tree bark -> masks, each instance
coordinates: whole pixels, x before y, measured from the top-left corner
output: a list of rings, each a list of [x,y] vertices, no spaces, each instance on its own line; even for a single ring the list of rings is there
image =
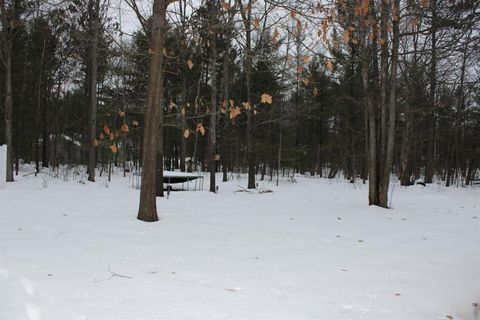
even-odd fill
[[[35,165],[36,173],[40,172],[40,140],[39,142],[40,134],[40,125],[41,119],[43,125],[42,108],[42,87],[43,69],[45,53],[46,39],[45,36],[43,39],[41,56],[38,76],[37,87],[37,104],[35,124]],[[47,141],[42,141],[43,146]]]
[[[216,1],[212,0],[210,4],[211,6],[211,22],[213,26],[210,31],[211,38],[210,43],[211,41],[211,86],[212,90],[211,95],[210,118],[209,129],[209,141],[208,164],[210,175],[210,192],[216,193],[216,168],[215,163],[216,159],[216,117],[218,101],[217,76],[217,46],[216,42],[217,34],[217,11]]]
[[[432,9],[431,28],[431,52],[430,75],[430,79],[429,100],[430,104],[426,120],[426,129],[427,133],[426,150],[425,180],[425,183],[433,183],[434,167],[434,161],[435,163],[434,155],[435,133],[435,97],[436,85],[437,45],[437,0],[432,0],[430,4]]]
[[[185,161],[186,157],[187,140],[184,136],[184,133],[187,128],[186,122],[184,113],[180,115],[181,119],[181,128],[182,126],[181,135],[181,139],[180,164],[180,168],[181,172],[185,172],[186,170],[186,165]],[[186,79],[185,76],[182,82],[182,86],[183,104],[186,112],[187,105],[188,101],[187,96],[187,86]]]
[[[379,204],[381,207],[388,208],[388,193],[390,180],[393,164],[395,140],[396,117],[397,79],[398,58],[399,40],[399,21],[400,17],[399,6],[399,0],[393,0],[393,8],[392,12],[393,24],[392,42],[391,65],[391,70],[389,87],[389,101],[388,106],[389,110],[388,119],[388,132],[386,136],[387,142],[383,171],[383,175],[380,187]]]
[[[241,7],[242,18],[245,28],[246,37],[245,58],[245,74],[246,80],[247,100],[249,107],[246,111],[247,117],[246,139],[247,145],[248,180],[248,189],[255,189],[255,167],[254,130],[253,92],[252,73],[253,61],[252,42],[251,38],[252,22],[251,7],[252,9],[252,0],[248,0],[248,3],[246,7],[243,6],[241,0],[237,0]]]
[[[89,105],[88,138],[89,142],[88,153],[88,181],[95,182],[96,152],[96,125],[97,103],[97,84],[98,62],[98,43],[99,23],[100,5],[99,0],[90,0],[92,13],[91,20],[92,44],[90,50],[90,68],[89,91],[89,99],[90,97]]]
[[[157,152],[158,140],[163,138],[158,135],[158,129],[162,113],[160,102],[163,95],[163,74],[162,70],[164,59],[163,55],[164,41],[164,35],[166,27],[166,8],[169,3],[165,0],[155,0],[153,6],[153,13],[152,32],[149,51],[150,57],[146,112],[145,113],[145,123],[143,147],[143,164],[142,179],[139,208],[137,218],[142,221],[151,222],[158,221],[158,217],[156,205],[156,182]]]
[[[377,114],[374,102],[371,93],[370,83],[369,64],[372,50],[368,43],[366,38],[367,36],[365,21],[360,20],[360,25],[361,24],[359,37],[360,39],[362,50],[361,69],[361,73],[364,96],[368,117],[368,128],[365,129],[368,130],[368,169],[369,191],[369,205],[378,205],[378,191],[377,152],[377,119],[376,121]]]
[[[5,49],[3,53],[5,61],[5,100],[4,104],[5,116],[4,114],[5,122],[5,137],[7,148],[7,173],[6,178],[8,182],[13,182],[13,149],[12,126],[13,100],[12,97],[12,70],[11,47],[11,42],[5,44]]]

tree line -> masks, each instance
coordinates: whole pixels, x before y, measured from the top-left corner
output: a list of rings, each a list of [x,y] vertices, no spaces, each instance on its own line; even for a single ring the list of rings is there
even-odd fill
[[[156,221],[155,197],[163,195],[163,170],[210,171],[210,191],[216,191],[215,172],[222,172],[224,182],[234,173],[247,173],[249,188],[255,188],[257,181],[297,173],[330,178],[340,176],[352,182],[369,180],[369,204],[388,207],[388,189],[393,176],[405,187],[422,178],[424,183],[441,182],[447,186],[472,184],[480,165],[480,123],[479,48],[480,4],[473,0],[335,0],[331,2],[275,0],[154,0],[151,10],[143,11],[146,3],[132,0],[114,2],[105,0],[66,1],[0,0],[0,115],[4,118],[0,142],[8,145],[8,180],[12,182],[22,163],[34,163],[37,172],[47,167],[86,165],[89,181],[95,181],[97,174],[106,174],[114,166],[143,172],[139,218],[148,221]],[[124,23],[127,17],[138,19],[138,30]]]

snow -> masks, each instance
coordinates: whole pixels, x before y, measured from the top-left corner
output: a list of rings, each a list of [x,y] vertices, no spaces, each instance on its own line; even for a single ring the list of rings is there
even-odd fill
[[[245,179],[220,183],[218,195],[206,191],[174,192],[158,201],[160,222],[149,224],[136,220],[139,192],[131,188],[128,179],[118,174],[110,184],[54,180],[50,178],[46,188],[42,177],[26,176],[0,190],[0,320],[92,319],[97,320],[150,319],[324,319],[328,320],[359,319],[388,320],[476,319],[474,303],[480,302],[480,189],[445,188],[437,185],[403,188],[396,186],[393,192],[393,210],[367,207],[367,186],[336,180],[297,178],[298,183],[281,182],[280,186],[260,182],[260,187],[274,193],[236,192],[246,185]]]

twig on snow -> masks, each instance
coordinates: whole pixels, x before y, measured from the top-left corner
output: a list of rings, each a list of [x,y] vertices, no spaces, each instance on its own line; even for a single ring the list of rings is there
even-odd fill
[[[132,279],[134,278],[132,277],[127,275],[123,275],[115,272],[111,270],[111,268],[109,264],[108,269],[109,273],[111,274],[109,278],[104,280],[101,280],[93,279],[97,282],[101,282],[110,280],[115,277],[125,278]]]

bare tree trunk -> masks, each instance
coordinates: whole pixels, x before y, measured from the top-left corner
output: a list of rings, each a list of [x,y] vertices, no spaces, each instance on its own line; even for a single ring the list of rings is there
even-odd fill
[[[463,52],[462,62],[460,76],[460,82],[458,90],[457,102],[455,116],[455,123],[452,150],[450,160],[447,167],[450,173],[450,168],[455,167],[455,172],[457,173],[456,178],[458,178],[459,165],[458,152],[459,138],[459,134],[461,123],[461,119],[464,108],[464,100],[465,102],[464,91],[465,77],[466,67],[468,48],[468,43],[470,39],[471,30],[464,45]],[[449,186],[449,181],[447,181],[447,186]]]
[[[185,112],[180,114],[181,120],[181,133],[180,168],[181,172],[186,172],[186,166],[187,144],[187,138],[184,137],[184,133],[187,128],[186,119],[185,120],[187,109],[188,100],[187,79],[187,70],[185,66],[185,63],[187,59],[187,50],[186,46],[183,51],[181,56],[183,61],[183,70],[184,72],[182,82],[182,101]],[[179,3],[181,26],[181,28],[185,34],[187,26],[186,23],[186,9],[187,5],[186,0],[180,0]],[[185,44],[187,43],[186,38],[182,37]]]
[[[254,126],[253,96],[252,77],[253,57],[251,36],[252,24],[252,18],[251,9],[253,0],[248,0],[248,4],[244,7],[241,0],[237,0],[241,7],[242,18],[245,28],[246,37],[245,68],[247,99],[249,107],[246,111],[247,115],[247,125],[246,132],[247,152],[248,174],[248,189],[255,189],[255,166],[254,133],[253,134]]]
[[[210,192],[216,193],[216,167],[215,163],[216,159],[216,117],[218,101],[217,76],[217,46],[216,42],[217,36],[217,11],[216,1],[212,0],[210,4],[211,6],[211,22],[213,26],[210,31],[211,39],[211,85],[212,89],[211,96],[210,117],[209,130],[209,144],[208,165],[210,173]]]
[[[399,9],[399,0],[393,0],[393,8],[392,12],[393,22],[392,45],[391,64],[390,84],[389,101],[388,106],[389,108],[387,141],[382,181],[381,180],[379,199],[379,205],[385,208],[388,208],[388,193],[390,180],[393,164],[395,140],[396,117],[397,79],[398,58],[399,40],[399,18],[400,14]]]
[[[151,56],[150,60],[148,84],[147,101],[145,116],[145,123],[143,147],[143,160],[142,183],[141,187],[139,209],[137,218],[142,221],[151,222],[158,221],[156,202],[156,184],[157,150],[159,137],[159,124],[161,121],[162,112],[160,103],[163,96],[163,74],[162,70],[164,59],[163,55],[164,41],[164,36],[166,25],[166,8],[169,3],[165,0],[155,0],[153,6],[153,13],[152,32],[149,52]]]
[[[157,154],[156,167],[156,197],[164,197],[164,183],[163,179],[164,173],[164,167],[165,163],[164,158],[164,143],[163,112],[163,108],[165,100],[163,93],[160,98],[159,107],[160,119],[157,125],[157,132],[156,134],[158,138],[157,143],[156,149]],[[164,83],[163,78],[158,90],[164,91]]]
[[[362,48],[361,71],[362,81],[368,118],[368,166],[369,188],[369,205],[378,205],[378,191],[377,152],[377,133],[376,118],[377,114],[374,102],[371,96],[371,91],[369,83],[369,64],[371,56],[371,49],[366,38],[366,27],[363,21],[360,21],[361,25],[359,38],[361,42]]]
[[[186,170],[186,165],[185,161],[186,157],[187,140],[184,136],[184,132],[187,128],[184,114],[181,114],[181,128],[182,126],[181,135],[181,141],[180,168],[181,172],[185,172]],[[182,84],[182,87],[183,103],[185,109],[187,104],[188,103],[187,94],[187,87],[186,78],[184,77]]]
[[[388,44],[389,40],[387,27],[389,14],[389,8],[387,0],[381,0],[381,7],[380,32],[381,37],[380,40],[380,59],[381,69],[379,86],[380,84],[380,97],[379,101],[380,109],[380,125],[378,147],[379,147],[377,151],[380,159],[378,166],[379,173],[383,172],[385,155],[386,151],[387,116],[388,100],[387,102],[388,78],[388,63],[389,51]],[[382,192],[382,184],[380,181],[380,192]]]
[[[228,105],[230,97],[230,78],[229,74],[230,54],[229,40],[227,40],[227,47],[224,53],[223,68],[223,93],[224,103]],[[231,147],[232,146],[227,143],[225,135],[221,143],[222,149],[222,167],[223,177],[222,181],[224,182],[228,181],[228,168],[227,163],[231,163],[232,156]],[[228,131],[228,120],[226,117],[224,128],[224,130]]]
[[[436,7],[437,1],[433,0],[430,3],[432,9],[431,28],[431,53],[430,76],[430,87],[429,98],[430,102],[429,109],[427,114],[426,123],[427,136],[426,149],[425,183],[433,183],[434,167],[434,161],[435,163],[434,155],[435,133],[435,118],[434,114],[435,110],[435,101],[436,79],[436,70],[437,60],[436,56],[437,52],[437,9]]]
[[[89,94],[90,98],[89,113],[89,119],[88,138],[89,142],[88,153],[88,180],[94,182],[95,182],[96,152],[96,125],[97,103],[97,88],[98,54],[98,40],[100,5],[99,0],[90,0],[90,4],[92,11],[91,23],[92,33],[92,44],[90,50],[90,83],[89,87],[90,91]]]
[[[467,168],[465,184],[466,186],[470,185],[473,178],[474,178],[476,169],[475,164],[475,159],[473,158],[467,160]]]
[[[5,49],[3,53],[5,62],[5,100],[4,104],[5,112],[5,136],[7,148],[7,173],[6,178],[8,182],[14,181],[13,176],[13,150],[12,127],[12,114],[13,110],[12,89],[12,77],[11,42],[5,44]]]
[[[35,122],[35,134],[34,138],[35,140],[35,165],[36,175],[40,170],[40,140],[39,142],[41,114],[42,108],[42,87],[43,69],[46,41],[45,36],[43,39],[41,57],[37,85],[37,102]],[[45,141],[42,142],[45,143]]]
[[[400,182],[402,186],[407,186],[411,185],[410,177],[411,175],[411,148],[410,131],[411,123],[410,104],[408,101],[407,103],[405,115],[405,127],[403,133],[400,159],[401,163],[400,174]]]

